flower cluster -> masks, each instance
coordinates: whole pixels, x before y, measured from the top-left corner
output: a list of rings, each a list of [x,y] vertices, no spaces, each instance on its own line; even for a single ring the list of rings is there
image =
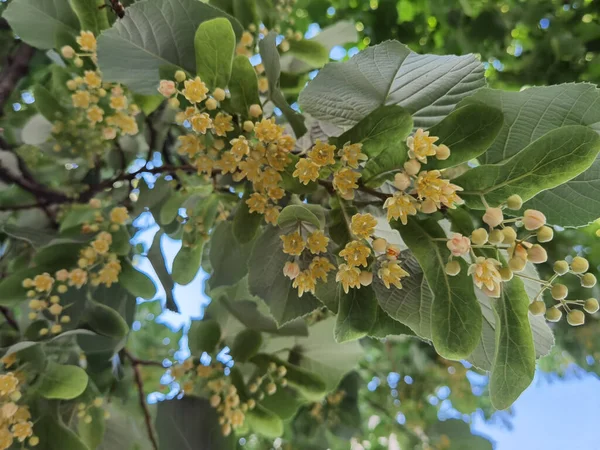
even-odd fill
[[[85,424],[89,424],[93,422],[93,417],[91,413],[92,408],[101,408],[104,404],[104,400],[100,397],[96,397],[90,404],[82,403],[77,404],[77,415],[78,419],[82,420]],[[110,418],[110,413],[105,410],[103,415],[105,419]]]
[[[314,403],[310,408],[309,413],[314,420],[319,423],[325,423],[329,427],[337,425],[340,423],[340,407],[347,394],[344,390],[338,390],[327,395],[323,401]]]
[[[13,371],[7,371],[0,374],[0,450],[4,450],[12,448],[13,444],[17,444],[21,448],[25,448],[25,441],[29,447],[35,447],[39,442],[39,438],[33,434],[33,424],[29,407],[18,403],[22,396],[21,390],[26,382],[25,373],[18,370]],[[5,370],[10,368],[17,363],[17,358],[15,352],[7,356],[3,357],[1,362]]]

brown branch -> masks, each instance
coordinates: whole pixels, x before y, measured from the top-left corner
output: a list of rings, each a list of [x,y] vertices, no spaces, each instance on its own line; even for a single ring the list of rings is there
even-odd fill
[[[11,327],[17,331],[19,331],[19,327],[18,324],[15,319],[11,310],[3,306],[0,306],[0,312],[4,317],[6,321]]]
[[[140,406],[143,412],[148,435],[154,450],[158,450],[158,444],[155,437],[150,412],[146,401],[141,373],[139,366],[142,365],[141,361],[131,355],[127,349],[123,349],[123,353],[131,362],[134,375],[134,379],[137,386],[139,401]]]
[[[14,174],[9,170],[0,164],[0,180],[10,184],[13,183],[39,198],[41,198],[53,203],[63,203],[69,201],[69,199],[65,194],[48,188],[40,184],[35,181],[20,177]]]
[[[29,64],[36,50],[28,44],[21,42],[14,54],[9,58],[0,75],[0,117],[2,117],[5,104],[16,87],[21,78],[25,76],[29,70]]]

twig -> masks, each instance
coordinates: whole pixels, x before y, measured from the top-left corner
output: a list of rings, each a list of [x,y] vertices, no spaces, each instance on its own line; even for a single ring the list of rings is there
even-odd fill
[[[14,54],[9,59],[1,73],[0,71],[0,116],[2,118],[5,104],[16,87],[21,78],[27,74],[29,70],[29,64],[35,52],[34,48],[22,42],[18,47]]]
[[[141,365],[141,361],[131,355],[128,350],[124,349],[123,353],[131,362],[134,374],[134,378],[138,391],[139,403],[144,415],[148,435],[154,450],[158,450],[158,444],[155,437],[150,412],[146,401],[141,373],[139,367]]]
[[[19,331],[19,327],[12,313],[12,311],[7,308],[3,306],[0,306],[0,311],[6,320],[6,321],[11,327],[17,331]]]
[[[63,203],[68,201],[69,199],[65,194],[51,189],[32,180],[20,177],[14,174],[9,170],[0,164],[0,180],[10,183],[14,183],[15,184],[39,198],[47,200],[53,203]]]

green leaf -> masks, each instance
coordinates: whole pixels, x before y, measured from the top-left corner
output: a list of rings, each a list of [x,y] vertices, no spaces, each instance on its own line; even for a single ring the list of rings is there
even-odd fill
[[[570,125],[551,131],[532,143],[507,161],[500,165],[483,165],[469,171],[453,181],[464,189],[462,196],[470,208],[483,209],[482,195],[491,206],[498,206],[511,195],[518,194],[526,201],[541,191],[555,187],[573,178],[587,169],[594,161],[600,150],[600,136],[588,127],[577,125]]]
[[[78,18],[81,25],[81,30],[92,31],[97,37],[101,31],[110,27],[107,14],[107,8],[104,0],[68,0]]]
[[[288,205],[279,214],[277,222],[278,226],[284,228],[288,226],[302,222],[309,223],[318,229],[322,229],[323,225],[315,214],[305,205]]]
[[[190,350],[193,355],[200,355],[204,352],[211,354],[215,351],[217,345],[221,339],[221,329],[218,323],[214,320],[208,319],[197,321],[193,321],[188,334],[188,339]]]
[[[236,362],[245,362],[258,353],[263,343],[262,335],[260,332],[250,329],[246,329],[238,333],[235,338],[233,343],[230,348],[230,354]]]
[[[258,25],[260,23],[260,19],[258,15],[256,4],[256,0],[233,0],[232,8],[233,14],[240,22],[246,30],[252,24]]]
[[[153,298],[156,294],[156,286],[150,277],[134,268],[129,261],[122,259],[121,262],[121,271],[119,275],[119,283],[134,296],[149,300]]]
[[[307,402],[299,396],[295,390],[289,387],[283,387],[279,386],[274,394],[265,396],[259,403],[259,405],[269,411],[274,413],[282,419],[284,420],[291,419],[298,411],[302,404]]]
[[[404,147],[403,143],[413,128],[413,121],[411,116],[408,111],[397,105],[380,106],[371,112],[350,129],[335,139],[340,149],[346,142],[355,143],[363,143],[362,152],[366,154],[371,158],[375,157],[383,152],[400,152],[405,158]]]
[[[61,220],[60,228],[60,232],[67,230],[74,227],[79,226],[87,222],[90,223],[94,220],[95,216],[96,210],[87,205],[74,205]]]
[[[328,63],[300,94],[299,100],[302,110],[314,117],[344,127],[353,126],[377,108],[386,105],[400,105],[412,114],[415,127],[430,128],[451,112],[459,101],[485,85],[483,66],[474,55],[456,56],[420,55],[412,52],[404,45],[396,41],[387,41],[380,44],[367,48],[346,62]]]
[[[379,306],[377,306],[377,310],[375,322],[367,334],[369,337],[383,339],[389,336],[408,335],[415,335],[409,327],[394,319]]]
[[[115,309],[103,304],[92,300],[88,300],[88,309],[85,314],[85,322],[92,330],[101,335],[116,339],[122,339],[129,333],[129,327],[123,318]]]
[[[181,399],[158,402],[155,425],[161,450],[201,449],[222,450],[234,450],[236,438],[233,434],[228,437],[224,437],[221,431],[221,427],[218,422],[218,415],[216,409],[211,407],[207,399],[187,395]]]
[[[166,299],[166,308],[173,311],[177,311],[177,307],[173,295],[174,282],[166,267],[165,261],[162,253],[161,244],[161,239],[164,233],[160,231],[158,231],[155,236],[149,251],[148,250],[147,257],[152,265],[157,276],[165,291]]]
[[[89,450],[86,444],[70,429],[58,418],[48,415],[43,415],[34,421],[34,433],[40,440],[40,444],[36,447],[40,450]]]
[[[193,247],[182,247],[174,258],[172,269],[172,277],[174,282],[182,285],[186,285],[193,281],[200,269],[202,259],[203,243],[198,243]]]
[[[362,338],[367,335],[373,326],[377,317],[377,311],[378,307],[376,298],[372,288],[363,286],[359,289],[350,289],[348,293],[340,297],[336,323],[334,334],[336,341],[341,343]]]
[[[110,250],[118,255],[123,256],[127,256],[131,251],[131,245],[130,241],[131,237],[128,230],[126,226],[119,226],[117,230],[111,231],[112,239]]]
[[[421,266],[425,277],[434,297],[432,306],[431,325],[432,341],[438,353],[445,358],[456,360],[465,358],[475,349],[479,341],[482,325],[481,309],[475,295],[472,279],[467,273],[467,262],[461,261],[462,270],[458,275],[451,277],[445,273],[444,267],[450,255],[444,241],[435,241],[446,236],[441,227],[433,219],[419,222],[415,220],[410,220],[407,225],[401,225],[398,221],[394,224]]]
[[[79,366],[58,364],[52,361],[49,361],[43,373],[37,392],[45,398],[50,399],[55,399],[70,400],[76,398],[84,392],[87,386],[88,381],[88,377],[85,371]]]
[[[314,40],[303,39],[298,41],[293,39],[289,40],[289,53],[310,66],[310,68],[315,69],[323,67],[329,60],[329,51],[322,45],[318,42]]]
[[[251,105],[261,103],[258,92],[258,81],[256,73],[249,59],[243,55],[238,55],[233,59],[231,77],[229,81],[229,88],[231,96],[230,101],[232,108],[244,118],[249,118],[249,110]]]
[[[178,191],[171,194],[161,205],[158,220],[159,224],[163,225],[167,225],[171,223],[175,220],[178,215],[179,210],[182,206],[184,202],[189,196],[185,194]]]
[[[492,403],[496,409],[507,409],[532,382],[535,370],[535,353],[531,328],[529,324],[528,311],[529,299],[523,287],[523,283],[520,279],[515,277],[511,281],[503,283],[502,293],[500,299],[493,303],[498,319],[498,325],[496,329],[496,343],[497,349],[490,377],[490,394]]]
[[[320,302],[310,293],[305,293],[302,297],[298,297],[297,292],[292,286],[292,281],[283,274],[284,263],[289,260],[289,255],[282,253],[283,246],[280,237],[281,231],[269,226],[257,240],[248,261],[249,275],[249,288],[251,293],[263,299],[268,306],[276,322],[280,325],[307,314],[320,306]]]
[[[326,282],[321,282],[317,283],[315,291],[315,296],[320,301],[331,311],[336,314],[337,314],[341,298],[346,295],[343,290],[343,286],[339,283],[335,281],[335,277],[329,276]]]
[[[280,83],[281,69],[279,55],[276,44],[277,33],[272,31],[259,42],[259,50],[268,80],[269,84],[269,89],[268,96],[275,106],[279,108],[290,124],[296,137],[299,138],[306,133],[307,129],[304,123],[304,117],[289,106],[283,94],[280,89]]]
[[[441,421],[436,421],[429,427],[425,431],[432,441],[437,442],[448,442],[449,446],[444,447],[448,450],[493,450],[493,444],[483,436],[476,435],[471,433],[470,425],[462,420],[452,419]]]
[[[97,449],[102,443],[104,439],[106,427],[105,424],[105,412],[104,408],[92,407],[87,410],[87,412],[92,418],[92,423],[87,423],[83,420],[79,420],[77,428],[79,436],[86,445],[91,449]]]
[[[33,93],[35,100],[35,104],[39,112],[47,119],[52,122],[58,119],[67,117],[66,111],[50,91],[40,84],[36,84],[33,88]]]
[[[374,158],[368,160],[362,171],[361,181],[366,187],[377,188],[386,181],[393,181],[395,173],[402,170],[407,157],[408,147],[402,142],[397,142],[397,146],[386,149]]]
[[[236,45],[236,38],[230,21],[225,18],[216,18],[200,24],[195,34],[194,41],[196,60],[196,73],[206,84],[211,91],[217,88],[223,88],[227,87],[231,75],[232,67],[232,62]]]
[[[160,81],[159,70],[161,66],[178,66],[192,74],[197,70],[194,58],[194,37],[199,25],[204,22],[219,17],[225,17],[230,21],[237,37],[241,36],[243,29],[237,20],[216,8],[196,0],[179,0],[175,2],[165,0],[137,2],[127,8],[127,14],[98,38],[98,62],[105,81],[120,82],[138,94],[155,94]],[[131,61],[136,61],[132,66]]]
[[[233,233],[238,242],[242,244],[246,244],[250,242],[255,238],[263,220],[263,215],[256,213],[250,213],[249,208],[246,201],[252,193],[249,186],[239,204],[233,220]]]
[[[275,438],[281,436],[284,430],[283,420],[274,413],[258,405],[253,410],[249,410],[246,414],[246,420],[253,431],[268,438]]]
[[[434,157],[428,159],[427,169],[441,169],[456,166],[462,163],[478,157],[490,147],[498,135],[503,125],[503,113],[499,109],[479,104],[472,104],[457,108],[440,122],[429,130],[431,136],[436,136],[440,138],[436,145],[444,144],[450,148],[451,154],[447,160],[439,160]]]
[[[79,29],[79,21],[67,1],[63,0],[19,0],[9,4],[3,15],[16,35],[22,40],[31,46],[42,49],[50,49],[54,47],[55,37],[60,31],[72,34],[77,34]]]
[[[246,244],[240,244],[236,241],[233,230],[233,226],[231,222],[222,222],[214,228],[210,240],[209,259],[213,270],[209,281],[210,289],[215,289],[222,286],[232,286],[239,282],[248,272],[247,262],[253,247],[253,241]]]
[[[600,92],[594,84],[582,83],[569,83],[555,86],[533,87],[517,92],[512,92],[490,89],[482,89],[462,103],[477,103],[501,109],[504,115],[504,125],[493,145],[480,159],[484,164],[502,163],[548,132],[565,125],[588,125],[595,128],[600,121],[600,111],[595,107],[600,99]],[[596,219],[600,208],[600,199],[593,195],[600,187],[600,158],[588,170],[568,182],[553,189],[542,192],[526,204],[524,208],[534,208],[542,211],[550,223],[566,226],[582,226]]]
[[[347,202],[338,196],[332,196],[330,199],[331,210],[329,218],[329,229],[330,235],[333,241],[340,246],[345,246],[352,238],[350,227],[351,217],[358,212],[357,208]]]

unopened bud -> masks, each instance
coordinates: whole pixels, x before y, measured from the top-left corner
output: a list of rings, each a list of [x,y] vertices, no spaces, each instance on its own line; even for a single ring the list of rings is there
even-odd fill
[[[514,243],[517,237],[517,234],[515,230],[511,227],[507,227],[503,229],[502,230],[502,231],[504,235],[504,239],[503,243],[508,244],[510,244],[509,245]]]
[[[244,131],[250,133],[248,132],[252,132],[254,129],[254,124],[252,121],[248,120],[246,121],[244,121],[243,126]]]
[[[411,184],[411,180],[409,176],[405,173],[404,172],[400,172],[400,173],[395,174],[394,181],[394,186],[398,189],[402,191],[406,190],[410,185]]]
[[[566,261],[562,260],[561,260],[554,262],[553,268],[554,272],[559,275],[563,275],[567,273],[569,270],[569,265]]]
[[[372,245],[373,248],[376,253],[384,253],[386,250],[387,245],[387,241],[382,238],[378,238],[373,240]]]
[[[518,210],[522,208],[523,202],[522,198],[519,195],[516,194],[512,195],[508,198],[506,203],[507,207],[508,208],[512,210]]]
[[[171,108],[175,109],[179,108],[180,104],[180,101],[175,97],[173,97],[168,100],[168,104]]]
[[[213,97],[218,101],[222,101],[225,100],[226,96],[226,94],[224,90],[220,88],[216,88],[213,93]]]
[[[410,160],[404,163],[404,168],[407,174],[411,175],[415,175],[420,172],[421,166],[420,162],[415,159],[410,159]]]
[[[543,315],[546,311],[546,306],[544,302],[542,301],[533,301],[529,306],[529,312],[535,316]]]
[[[218,105],[217,100],[213,98],[210,98],[205,101],[205,105],[207,109],[207,110],[211,111],[217,109]]]
[[[181,82],[183,82],[187,77],[184,71],[180,70],[177,70],[175,73],[174,78],[175,76],[176,81]]]
[[[534,244],[531,248],[527,250],[528,260],[535,264],[539,264],[543,263],[547,261],[548,257],[546,250],[538,244]]]
[[[521,258],[517,257],[512,257],[508,262],[508,267],[514,272],[521,272],[525,268],[527,261]]]
[[[551,294],[554,300],[562,300],[566,298],[568,294],[568,287],[562,284],[556,284],[552,286],[551,290]]]
[[[483,216],[482,220],[488,225],[492,228],[494,228],[501,224],[504,219],[502,211],[500,208],[488,208]]]
[[[553,229],[547,226],[542,226],[537,232],[537,238],[538,242],[543,243],[550,242],[553,238],[554,232],[553,234]]]
[[[250,116],[256,118],[262,115],[262,110],[261,106],[257,104],[254,104],[250,106],[249,111]]]
[[[578,273],[577,274],[586,272],[589,268],[589,262],[584,258],[578,256],[573,259],[573,260],[571,264],[571,269],[574,273]]]
[[[510,281],[513,277],[514,274],[513,274],[512,270],[508,267],[503,267],[499,269],[499,271],[502,281]]]
[[[64,58],[69,59],[73,58],[75,54],[75,51],[71,46],[67,45],[61,48],[61,53]]]
[[[584,306],[584,310],[590,314],[593,314],[597,312],[600,308],[600,306],[598,300],[594,298],[590,298],[585,301]]]
[[[482,245],[486,243],[488,239],[488,235],[487,231],[483,228],[479,228],[475,230],[474,230],[471,235],[471,242],[475,245]]]
[[[450,150],[446,145],[442,144],[443,145],[439,145],[436,149],[436,158],[439,160],[445,160],[449,158],[450,154]]]
[[[421,212],[425,213],[426,214],[431,214],[437,211],[437,209],[438,209],[436,204],[433,200],[429,198],[424,200],[421,204]]]
[[[373,273],[369,271],[361,271],[360,275],[359,276],[359,281],[362,286],[368,286],[372,283],[373,279]]]
[[[567,322],[572,326],[579,326],[584,324],[585,322],[585,316],[583,312],[582,311],[573,309],[567,314]]]
[[[501,244],[504,241],[505,237],[503,231],[499,229],[495,229],[490,232],[488,240],[490,244],[495,245]]]
[[[525,228],[530,231],[532,230],[536,230],[540,228],[546,224],[546,218],[544,214],[537,210],[529,209],[525,210],[523,219],[522,220]]]
[[[597,281],[595,276],[591,273],[587,273],[582,276],[581,281],[581,285],[586,288],[591,288],[595,286]]]
[[[553,322],[557,322],[561,319],[562,315],[562,311],[556,307],[552,307],[552,308],[547,309],[545,316],[548,321]]]
[[[448,262],[445,267],[445,273],[450,276],[455,276],[460,273],[461,269],[460,263],[458,261],[454,260],[449,262]]]

